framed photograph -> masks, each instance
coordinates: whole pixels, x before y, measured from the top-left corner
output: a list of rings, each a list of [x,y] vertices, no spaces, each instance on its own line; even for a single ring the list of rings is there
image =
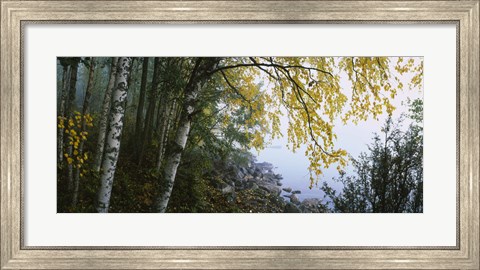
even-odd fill
[[[440,269],[479,269],[479,174],[480,170],[479,1],[52,1],[1,1],[1,80],[0,113],[1,269]]]

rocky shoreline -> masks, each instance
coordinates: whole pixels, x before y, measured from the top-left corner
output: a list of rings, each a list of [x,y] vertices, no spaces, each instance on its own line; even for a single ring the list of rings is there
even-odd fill
[[[249,201],[241,203],[251,204],[253,209],[261,208],[264,212],[279,213],[277,212],[292,213],[323,213],[328,212],[327,207],[322,203],[321,199],[315,198],[310,198],[300,201],[297,195],[302,192],[298,190],[293,190],[289,187],[282,187],[282,175],[274,173],[274,167],[271,163],[265,162],[258,163],[253,155],[249,155],[247,164],[241,167],[233,162],[228,162],[228,173],[224,175],[223,180],[219,183],[218,188],[230,201],[234,202],[238,193],[243,192],[247,192],[255,194]],[[283,196],[282,191],[285,193]]]

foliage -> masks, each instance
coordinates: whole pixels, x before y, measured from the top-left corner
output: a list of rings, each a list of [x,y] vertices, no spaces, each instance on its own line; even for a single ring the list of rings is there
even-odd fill
[[[395,108],[390,102],[404,87],[398,76],[390,71],[395,58],[381,57],[245,57],[243,58],[225,58],[218,69],[224,79],[223,88],[229,91],[222,91],[224,101],[230,110],[224,118],[223,124],[228,125],[233,111],[248,108],[244,121],[237,123],[237,128],[246,132],[250,147],[262,149],[267,133],[273,138],[281,136],[280,128],[280,117],[286,111],[289,122],[287,134],[290,148],[294,152],[303,145],[308,145],[305,155],[309,157],[311,186],[318,181],[318,177],[324,173],[322,169],[338,162],[338,171],[347,164],[347,151],[335,147],[336,134],[334,128],[334,122],[339,117],[345,125],[350,120],[355,123],[366,120],[370,117],[376,118],[383,113],[391,114]],[[412,73],[413,77],[408,87],[420,89],[423,76],[423,62],[416,63],[413,58],[407,59],[407,64],[403,64],[404,58],[399,57],[394,68],[399,74]],[[342,74],[346,74],[352,86],[352,92],[349,96],[340,84]],[[261,77],[267,88],[259,87],[257,78]]]
[[[382,130],[382,136],[376,134],[369,148],[369,153],[363,153],[356,159],[352,159],[355,170],[355,175],[348,175],[344,172],[335,180],[343,184],[343,190],[339,194],[324,181],[322,189],[333,205],[334,212],[353,213],[377,212],[384,213],[423,212],[423,130],[415,121],[419,120],[422,113],[421,101],[416,100],[410,104],[413,122],[406,131],[402,131],[400,125],[401,119],[398,126],[394,126],[392,118],[388,118]]]
[[[88,114],[83,115],[79,112],[75,111],[73,116],[68,118],[58,116],[58,128],[64,129],[65,134],[67,134],[67,145],[68,145],[74,148],[70,154],[68,148],[65,148],[64,156],[68,164],[73,166],[79,169],[83,167],[85,162],[88,160],[89,156],[87,152],[85,152],[81,156],[78,150],[79,146],[82,141],[87,141],[88,135],[88,131],[82,131],[82,121],[85,121],[86,126],[93,127],[93,118]],[[86,170],[82,170],[81,177],[86,173]]]

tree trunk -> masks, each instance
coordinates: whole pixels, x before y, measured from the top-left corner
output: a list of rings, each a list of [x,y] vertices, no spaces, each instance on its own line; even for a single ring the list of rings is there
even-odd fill
[[[61,90],[62,95],[59,106],[58,111],[58,115],[61,119],[59,119],[59,126],[57,131],[58,133],[57,139],[58,161],[59,165],[63,162],[63,158],[64,152],[63,154],[64,138],[64,132],[65,128],[64,127],[66,115],[65,108],[67,101],[68,95],[69,85],[71,74],[71,69],[70,65],[64,65],[64,71],[62,85],[62,92]]]
[[[180,163],[182,154],[187,141],[190,130],[191,125],[191,121],[188,113],[184,111],[176,134],[175,142],[175,148],[170,155],[167,160],[165,167],[164,174],[164,178],[163,189],[161,194],[157,201],[156,206],[157,212],[163,213],[166,211],[170,197],[172,191],[177,170]],[[198,85],[198,90],[200,90],[199,87]]]
[[[114,57],[110,60],[112,61],[111,66],[109,81],[105,94],[103,102],[101,116],[99,124],[99,133],[97,141],[97,149],[94,166],[94,171],[99,172],[100,171],[104,150],[105,144],[105,140],[107,129],[108,115],[109,117],[111,102],[111,97],[113,89],[115,85],[116,74],[117,70],[118,57]]]
[[[157,162],[156,171],[160,171],[166,146],[169,138],[170,128],[171,128],[171,124],[174,120],[174,113],[176,109],[176,100],[175,98],[170,106],[169,105],[163,116],[163,122],[160,127],[160,137],[159,141],[160,143],[159,148],[159,152]]]
[[[150,142],[155,110],[157,100],[157,92],[158,80],[160,69],[160,59],[157,57],[155,57],[154,66],[154,71],[152,81],[151,90],[149,96],[149,102],[146,115],[145,121],[145,125],[141,142],[141,146],[139,156],[139,165],[141,165],[145,153],[145,149]]]
[[[163,180],[160,184],[162,188],[156,202],[155,207],[157,212],[163,213],[166,211],[173,188],[177,170],[180,163],[182,154],[184,150],[187,141],[191,126],[193,114],[195,110],[196,101],[206,80],[211,76],[210,71],[215,67],[219,60],[218,58],[199,58],[196,62],[190,78],[185,89],[185,97],[178,127],[175,137],[174,146],[167,158],[163,176]]]
[[[104,156],[102,163],[101,184],[98,195],[96,208],[99,213],[106,213],[108,212],[114,176],[118,159],[120,148],[120,140],[123,128],[123,124],[125,111],[125,101],[127,97],[128,88],[127,84],[132,58],[126,57],[119,58],[115,83],[115,89],[112,98],[112,106],[111,110]]]
[[[94,80],[95,62],[95,58],[91,56],[90,63],[89,77],[84,99],[82,110],[81,126],[79,134],[82,134],[86,129],[86,123],[85,116],[89,110],[90,100],[92,93],[93,84]],[[75,171],[74,185],[74,189],[72,199],[72,206],[75,207],[77,203],[78,199],[79,186],[80,180],[80,174],[81,168],[77,167]],[[76,156],[82,157],[83,155],[84,142],[83,138],[80,142],[78,150],[78,155]]]
[[[145,96],[147,81],[148,69],[149,61],[149,57],[144,57],[143,59],[142,74],[140,90],[139,97],[139,101],[137,111],[136,121],[135,134],[135,139],[137,142],[141,140],[141,132],[143,128],[143,115],[145,100]]]
[[[78,70],[78,65],[79,59],[77,58],[73,61],[75,61],[72,66],[71,74],[68,97],[66,106],[65,113],[68,118],[72,118],[74,116],[73,111],[74,104],[76,93],[77,74]],[[74,185],[73,176],[73,164],[69,163],[71,164],[68,164],[68,181],[67,188],[70,193],[73,189],[73,183]],[[69,145],[68,149],[68,153],[69,157],[71,157],[73,152],[73,146]]]

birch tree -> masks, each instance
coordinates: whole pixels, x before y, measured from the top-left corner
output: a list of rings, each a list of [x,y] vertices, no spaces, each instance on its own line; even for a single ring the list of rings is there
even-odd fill
[[[184,92],[184,100],[180,119],[174,141],[174,145],[167,158],[162,180],[161,183],[162,188],[156,202],[156,211],[162,213],[166,211],[173,187],[177,170],[180,163],[182,154],[185,148],[192,122],[192,118],[196,108],[197,97],[201,94],[202,88],[210,76],[210,73],[217,64],[220,59],[218,58],[200,58],[195,60],[195,65],[191,74],[191,76]]]
[[[100,171],[103,155],[104,151],[108,117],[110,112],[111,100],[112,92],[115,86],[115,84],[117,69],[118,57],[111,57],[111,64],[109,80],[105,93],[102,108],[99,124],[99,132],[97,140],[97,150],[95,158],[94,169],[96,172]]]
[[[118,62],[117,71],[115,79],[115,87],[112,98],[112,104],[106,140],[104,157],[102,162],[102,166],[100,180],[101,185],[98,193],[96,210],[100,213],[106,213],[108,212],[114,177],[120,149],[120,140],[123,128],[123,124],[125,111],[125,101],[127,97],[128,86],[127,84],[132,58],[128,57],[121,57]]]

